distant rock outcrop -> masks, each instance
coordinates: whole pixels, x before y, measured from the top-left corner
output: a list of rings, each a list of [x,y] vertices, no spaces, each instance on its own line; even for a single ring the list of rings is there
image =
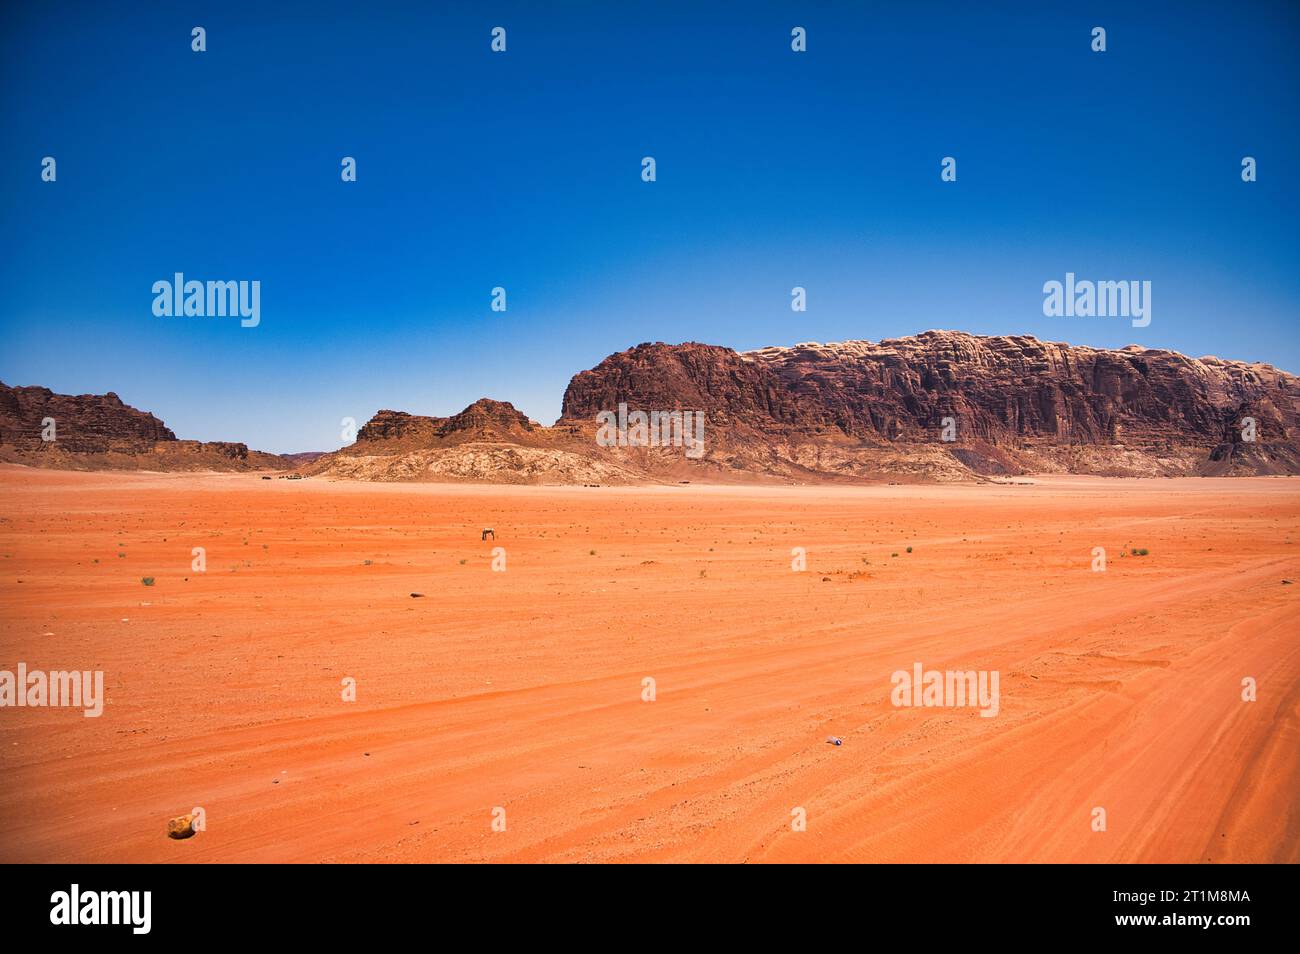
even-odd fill
[[[390,410],[379,410],[357,433],[357,444],[363,446],[385,444],[391,449],[429,447],[456,440],[497,438],[508,440],[523,437],[542,429],[540,425],[528,419],[509,403],[484,398],[475,402],[456,415],[448,418],[421,416]]]
[[[182,441],[156,417],[125,404],[116,394],[74,396],[57,394],[43,387],[10,387],[0,382],[0,461],[50,468],[87,470],[114,469],[174,471],[284,469],[295,465],[276,455],[249,450],[245,443]]]
[[[1270,366],[1138,348],[1108,350],[1043,342],[1029,336],[986,337],[932,330],[916,336],[879,342],[811,343],[746,352],[702,344],[644,344],[612,356],[574,377],[564,397],[562,423],[582,424],[622,403],[642,409],[699,409],[706,413],[709,461],[733,468],[785,474],[859,477],[882,471],[934,477],[1038,471],[1130,475],[1300,473],[1297,427],[1300,379]],[[1255,419],[1254,441],[1244,439],[1247,417]]]
[[[29,447],[47,443],[42,437],[47,419],[53,421],[54,433],[62,450],[74,453],[100,453],[118,449],[147,447],[158,441],[174,441],[177,437],[157,417],[124,404],[116,394],[74,396],[57,394],[44,387],[11,387],[0,382],[0,444]]]
[[[356,442],[303,468],[305,474],[380,481],[432,481],[534,484],[632,483],[646,479],[640,471],[594,454],[595,446],[563,427],[547,428],[529,419],[508,403],[483,398],[451,417],[421,416],[381,409],[358,431]]]
[[[45,466],[234,470],[297,467],[303,474],[374,480],[435,480],[583,484],[702,480],[977,480],[1029,473],[1072,473],[1125,476],[1300,474],[1300,379],[1272,366],[1135,347],[1110,350],[1039,341],[1031,336],[982,337],[957,332],[933,331],[900,339],[773,347],[747,352],[699,343],[638,345],[573,376],[564,396],[561,420],[549,428],[530,420],[508,403],[481,399],[450,418],[380,410],[359,430],[355,443],[330,454],[281,457],[249,451],[245,445],[180,441],[157,418],[123,404],[115,395],[69,397],[40,388],[0,388],[0,458]],[[620,410],[701,413],[704,447],[634,446],[609,440],[597,417]],[[55,419],[58,440],[42,441],[43,419]]]

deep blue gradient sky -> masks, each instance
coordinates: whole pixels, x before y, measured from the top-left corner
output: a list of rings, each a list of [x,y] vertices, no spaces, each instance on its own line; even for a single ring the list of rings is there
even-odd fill
[[[168,3],[4,3],[0,15],[0,380],[74,393],[114,391],[188,438],[238,440],[276,452],[339,447],[339,418],[366,419],[380,407],[445,416],[483,395],[508,401],[550,424],[570,375],[638,342],[695,340],[735,347],[902,336],[935,327],[1118,347],[1131,343],[1270,363],[1300,373],[1300,134],[1300,5],[1292,3],[942,3],[904,4],[496,3]],[[180,270],[193,279],[260,279],[262,325],[243,330],[236,319],[155,318],[150,286]],[[1041,285],[1070,271],[1087,278],[1152,281],[1152,325],[1133,329],[1125,319],[1043,317]],[[190,52],[190,28],[207,27],[208,53]],[[808,53],[790,52],[792,26],[808,28]],[[357,157],[359,182],[340,182],[342,156]],[[1240,181],[1242,156],[1258,158],[1259,182]],[[1108,28],[1108,52],[1090,52],[1092,26]],[[657,157],[658,182],[640,181],[641,156]],[[490,53],[490,29],[508,29],[508,52]],[[790,311],[792,286],[808,288],[808,312]],[[939,181],[944,155],[958,158],[958,182]],[[490,311],[490,289],[507,287],[509,311]],[[58,182],[39,180],[44,155],[58,159]]]

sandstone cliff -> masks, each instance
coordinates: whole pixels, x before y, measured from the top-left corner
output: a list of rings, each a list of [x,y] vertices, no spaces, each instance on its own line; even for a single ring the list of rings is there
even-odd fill
[[[645,479],[644,473],[593,453],[598,449],[577,430],[565,427],[545,428],[517,411],[511,404],[484,398],[451,417],[422,416],[381,409],[358,431],[356,442],[303,467],[304,474],[339,478],[385,481],[425,480],[535,484],[634,483]]]
[[[711,462],[738,470],[758,469],[790,476],[869,476],[874,470],[934,477],[1038,471],[1131,475],[1300,473],[1297,424],[1300,379],[1269,366],[1132,347],[1107,350],[1038,341],[1030,336],[985,337],[933,330],[913,337],[878,342],[811,343],[741,353],[707,344],[644,344],[610,357],[574,377],[564,397],[562,423],[583,425],[620,403],[647,409],[701,409],[707,416]],[[1244,418],[1255,419],[1255,441],[1244,440]]]
[[[276,455],[251,450],[243,443],[182,441],[155,416],[124,404],[114,392],[103,395],[60,395],[42,387],[11,387],[0,382],[0,462],[52,468],[85,470],[116,469],[175,471],[284,469],[293,465]]]
[[[707,344],[643,344],[611,356],[573,377],[564,395],[561,419],[551,428],[530,420],[508,403],[483,398],[452,417],[429,417],[382,409],[360,429],[355,443],[331,454],[282,457],[251,451],[243,444],[182,442],[155,417],[125,405],[113,394],[70,397],[39,388],[0,387],[0,460],[60,467],[176,470],[298,468],[305,474],[370,480],[449,480],[564,484],[699,480],[976,480],[1031,473],[1076,473],[1129,476],[1300,474],[1300,378],[1270,366],[1135,347],[1110,350],[1039,341],[1029,336],[984,337],[955,332],[931,331],[901,339],[771,347],[745,353]],[[704,423],[703,454],[687,454],[684,447],[611,446],[598,440],[597,416],[622,406],[630,410],[700,412]],[[42,441],[42,420],[55,419],[58,440]]]

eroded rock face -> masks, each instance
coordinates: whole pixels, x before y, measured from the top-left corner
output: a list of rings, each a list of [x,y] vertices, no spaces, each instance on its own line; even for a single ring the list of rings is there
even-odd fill
[[[527,418],[508,403],[482,398],[451,417],[419,416],[391,410],[379,410],[358,432],[354,443],[302,466],[306,475],[378,481],[474,481],[518,484],[633,483],[645,475],[593,455],[593,443],[575,438],[567,428],[546,428]]]
[[[775,347],[742,353],[709,344],[644,344],[614,355],[571,379],[556,427],[535,426],[509,405],[483,399],[452,418],[430,418],[383,410],[362,429],[356,444],[314,465],[317,473],[376,479],[435,479],[431,473],[501,481],[514,458],[504,447],[540,448],[566,465],[532,468],[546,479],[583,473],[579,458],[589,459],[589,479],[728,480],[969,480],[1035,472],[1149,476],[1300,473],[1297,428],[1300,381],[1269,366],[1137,348],[1109,350],[1042,342],[1028,336],[982,337],[953,332],[928,332],[900,339]],[[598,413],[616,411],[621,403],[633,411],[702,411],[706,419],[705,453],[699,461],[687,458],[679,447],[601,447],[596,439]],[[1255,420],[1254,441],[1246,438],[1246,418]],[[486,450],[453,451],[469,441]],[[365,466],[339,458],[365,454]]]
[[[734,449],[753,458],[752,441],[759,440],[779,460],[793,462],[799,445],[822,444],[843,455],[849,446],[868,448],[941,445],[945,417],[952,419],[957,438],[945,448],[962,467],[984,474],[1033,470],[1135,474],[1300,472],[1297,432],[1300,379],[1266,365],[1183,356],[1172,351],[1139,349],[1106,350],[1039,341],[1031,336],[985,337],[934,330],[909,338],[775,347],[743,353],[705,344],[645,344],[612,356],[574,377],[565,395],[562,422],[583,423],[623,402],[644,409],[697,409],[706,412],[716,458]],[[1245,417],[1258,421],[1255,442],[1241,439]],[[858,472],[850,456],[830,463],[833,471]]]
[[[180,440],[156,416],[124,404],[116,394],[65,396],[41,387],[10,387],[0,382],[0,461],[63,469],[136,469],[174,471],[179,470],[245,470],[287,467],[291,464],[278,456],[250,450],[245,444],[230,442],[204,442]],[[52,440],[43,440],[47,419],[53,419]]]
[[[443,437],[464,431],[479,434],[516,434],[532,432],[537,426],[510,403],[481,398],[456,415],[446,420],[443,430]]]
[[[303,473],[377,480],[443,479],[524,482],[624,483],[639,480],[968,480],[1036,472],[1147,476],[1300,474],[1300,379],[1270,366],[1138,348],[1108,350],[1039,341],[1029,336],[982,337],[956,332],[933,331],[901,339],[771,347],[744,353],[700,343],[638,345],[574,376],[564,396],[562,419],[544,428],[506,403],[483,398],[452,417],[421,416],[382,409],[359,431],[355,443],[334,453],[292,460],[249,450],[244,444],[179,441],[156,417],[126,406],[114,395],[70,397],[39,388],[0,388],[0,459],[49,466],[175,470],[301,468]],[[622,405],[639,411],[700,411],[705,417],[704,454],[695,460],[678,447],[608,446],[597,441],[597,415]],[[58,442],[40,440],[44,417],[56,418]]]
[[[57,394],[44,387],[10,387],[0,382],[0,443],[18,446],[43,445],[42,434],[44,419],[53,418],[56,438],[68,452],[93,453],[133,447],[148,448],[155,442],[176,440],[175,435],[155,416],[124,404],[116,394],[71,396]]]
[[[768,363],[726,348],[692,342],[679,345],[644,344],[606,358],[596,368],[576,374],[565,391],[561,421],[584,424],[594,420],[597,413],[616,410],[620,402],[639,410],[704,410],[711,425],[729,430],[812,435],[833,425],[833,409],[823,402],[803,400]]]
[[[519,437],[542,429],[508,403],[482,398],[452,417],[437,417],[413,415],[393,410],[380,410],[358,431],[355,446],[360,450],[374,444],[387,444],[411,449],[435,447],[462,437],[475,440]]]
[[[406,442],[414,445],[425,446],[436,439],[441,426],[446,422],[446,418],[441,418],[413,415],[398,411],[384,409],[379,411],[357,432],[356,443]]]

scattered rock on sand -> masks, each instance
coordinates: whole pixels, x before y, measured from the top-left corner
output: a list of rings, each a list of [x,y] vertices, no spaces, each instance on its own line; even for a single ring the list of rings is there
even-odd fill
[[[196,834],[196,830],[193,826],[195,815],[191,814],[186,814],[169,820],[167,832],[169,838],[180,840],[189,838]]]

